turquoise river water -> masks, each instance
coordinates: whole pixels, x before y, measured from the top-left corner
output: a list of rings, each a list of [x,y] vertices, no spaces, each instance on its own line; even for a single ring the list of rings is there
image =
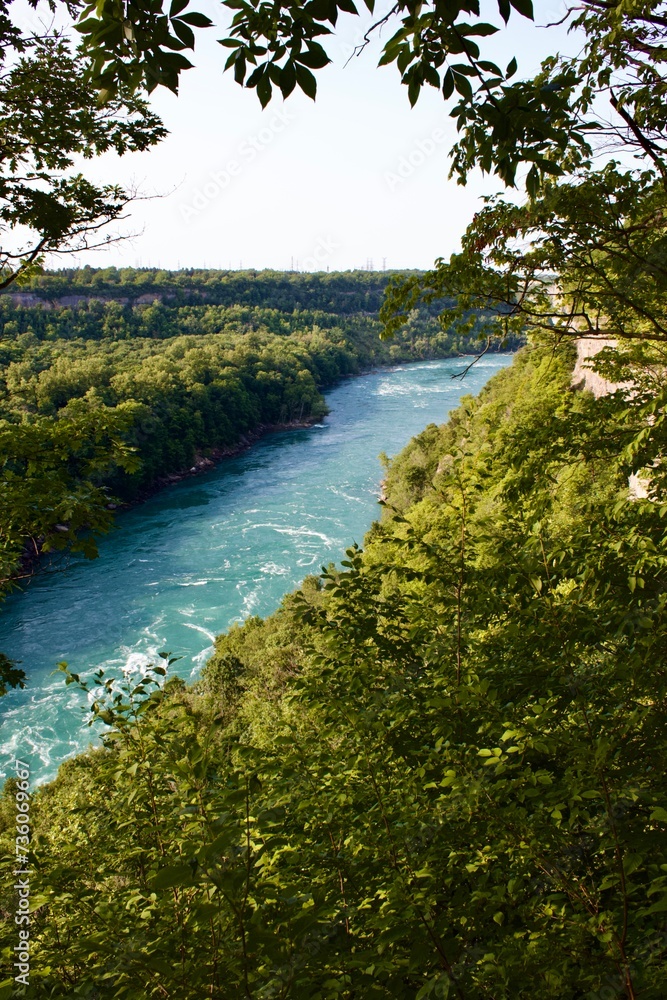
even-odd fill
[[[211,652],[215,635],[249,615],[271,613],[285,593],[329,561],[338,562],[352,541],[360,542],[379,512],[377,501],[382,473],[378,453],[394,454],[429,423],[442,423],[463,394],[476,393],[494,372],[511,362],[511,355],[484,356],[461,381],[450,377],[464,365],[460,359],[411,364],[347,380],[326,394],[330,414],[320,426],[268,435],[238,457],[221,462],[215,469],[167,488],[147,502],[118,516],[118,528],[101,541],[98,560],[73,559],[64,571],[35,577],[28,587],[5,602],[0,619],[0,650],[20,662],[28,677],[26,690],[9,692],[0,702],[0,775],[5,776],[15,756],[31,764],[33,781],[43,781],[55,776],[59,763],[91,742],[91,732],[84,722],[85,696],[65,685],[63,675],[53,671],[60,659],[85,678],[100,667],[137,671],[164,649],[182,657],[173,669],[187,679],[195,678]]]

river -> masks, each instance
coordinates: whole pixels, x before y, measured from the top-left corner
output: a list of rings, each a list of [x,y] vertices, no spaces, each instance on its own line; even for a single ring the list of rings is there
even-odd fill
[[[442,423],[463,394],[476,393],[492,374],[512,361],[510,355],[485,355],[462,380],[450,377],[464,366],[461,359],[410,364],[349,379],[327,393],[330,416],[314,427],[268,435],[238,457],[223,461],[214,469],[165,489],[145,503],[119,515],[117,529],[99,542],[100,557],[92,562],[75,557],[62,572],[35,577],[24,592],[12,596],[3,606],[0,622],[0,650],[20,662],[28,677],[26,690],[9,692],[0,702],[0,764],[4,778],[15,756],[30,763],[34,782],[54,778],[60,761],[88,745],[92,734],[83,721],[85,698],[53,670],[60,659],[85,678],[100,667],[135,670],[154,660],[161,649],[182,657],[173,669],[187,679],[195,678],[212,650],[215,635],[249,615],[271,613],[285,593],[329,561],[338,562],[352,541],[360,542],[378,513],[377,500],[382,471],[378,453],[395,454],[428,423]]]

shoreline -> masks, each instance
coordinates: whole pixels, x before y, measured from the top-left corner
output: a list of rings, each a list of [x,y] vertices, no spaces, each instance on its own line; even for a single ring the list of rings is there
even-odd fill
[[[132,509],[150,499],[162,490],[184,480],[210,471],[227,458],[233,458],[245,452],[266,435],[285,431],[306,429],[325,419],[329,412],[328,407],[325,412],[319,416],[284,423],[270,424],[261,424],[241,436],[236,444],[224,447],[207,449],[208,455],[196,452],[191,467],[164,474],[160,476],[149,486],[144,489],[132,500],[112,502],[107,506],[108,510],[121,512]],[[322,396],[344,380],[363,377],[381,371],[392,371],[403,365],[468,358],[475,355],[451,355],[440,357],[436,356],[427,358],[407,359],[386,364],[377,364],[359,371],[342,375],[328,386],[317,387]]]
[[[126,512],[143,504],[169,486],[212,470],[225,459],[236,457],[249,449],[263,437],[272,433],[292,430],[307,429],[326,417],[329,411],[324,414],[304,420],[275,424],[261,424],[241,436],[235,445],[210,449],[210,457],[195,453],[193,466],[160,476],[148,487],[144,488],[133,500],[112,500],[106,505],[106,509],[114,514]],[[14,578],[20,582],[19,589],[29,584],[34,577],[47,570],[47,566],[42,566],[42,561],[56,553],[42,553],[40,540],[37,541],[39,548],[36,552],[27,544],[21,558],[20,574]],[[69,551],[57,553],[62,558],[67,558]]]
[[[168,487],[193,477],[211,471],[227,458],[234,458],[248,450],[266,435],[292,430],[307,429],[326,417],[329,412],[328,407],[325,413],[303,420],[274,424],[261,424],[241,436],[235,445],[210,449],[209,456],[195,452],[192,466],[159,476],[151,485],[143,489],[132,500],[110,499],[106,509],[114,514],[126,512],[141,505]],[[359,378],[381,371],[392,371],[402,366],[439,361],[462,360],[476,355],[451,355],[404,359],[385,364],[375,364],[367,368],[342,375],[329,385],[318,388],[322,396],[346,379]],[[22,556],[20,574],[17,578],[25,587],[43,569],[40,565],[45,556],[41,551],[41,545],[36,553],[27,545]],[[379,500],[383,499],[381,482]],[[498,351],[504,354],[512,351]],[[66,557],[68,553],[59,553]]]
[[[221,462],[224,458],[231,457],[235,457],[246,451],[262,437],[263,435],[276,432],[281,433],[288,430],[308,430],[313,424],[317,422],[317,417],[307,421],[295,421],[288,423],[283,423],[276,425],[265,425],[256,427],[252,434],[247,434],[237,441],[234,446],[229,446],[225,448],[216,449],[217,460]],[[178,475],[178,479],[171,478],[161,485],[156,483],[158,489],[163,488],[169,485],[175,485],[180,481],[191,477],[198,474],[202,474],[206,471],[212,471],[213,459],[211,458],[207,462],[203,462],[198,466],[192,465],[188,468],[181,469],[178,473],[171,473],[169,477],[174,477]],[[356,379],[363,375],[368,376],[374,375],[379,377],[381,383],[384,379],[384,373],[408,368],[407,363],[398,361],[390,365],[377,365],[370,367],[362,372],[357,372],[343,377],[347,379]],[[134,527],[138,530],[138,537],[140,544],[144,539],[144,522],[146,514],[140,512],[131,519],[134,523]],[[189,492],[193,490],[198,494],[202,490],[206,493],[208,489],[206,483],[212,480],[204,481],[202,485],[194,484],[190,487],[183,487]],[[423,367],[431,364],[435,361],[447,361],[451,359],[419,359],[417,363]],[[299,442],[309,440],[313,436],[304,434],[297,439],[297,443],[294,450],[298,450],[302,446]],[[336,413],[339,411],[339,407],[332,402],[330,419],[334,421]],[[449,373],[459,367],[455,362],[451,367],[448,365],[443,373],[446,379]],[[358,389],[351,391],[355,392],[359,391],[363,398],[368,390],[361,386],[360,383],[356,383]],[[375,512],[372,516],[375,521],[378,517],[378,507],[373,504]],[[52,758],[58,767],[61,761],[57,754]],[[167,497],[177,497],[181,491],[175,491]],[[213,633],[217,634],[221,631],[218,627],[212,628]],[[424,424],[424,420],[420,419],[418,423],[419,427],[423,428]],[[191,683],[192,679],[186,676],[185,679],[187,683]],[[175,523],[180,523],[180,517],[176,514],[177,520]],[[459,355],[454,362],[463,360]],[[171,501],[167,499],[167,506],[171,507]],[[278,443],[275,447],[279,449],[283,446]],[[231,474],[236,477],[236,468]],[[64,650],[62,654],[67,659],[67,654]],[[201,593],[198,591],[194,591],[195,596]],[[149,577],[146,579],[157,579],[157,577]],[[420,412],[419,416],[423,418],[424,414]],[[284,441],[290,440],[286,435]],[[29,587],[29,581],[26,581],[27,585],[27,590]],[[438,419],[440,420],[444,419],[442,415]],[[419,380],[420,375],[414,376]],[[443,375],[438,375],[439,380]],[[439,413],[443,408],[439,407]],[[182,652],[179,646],[178,652]],[[77,753],[82,752],[78,748]],[[218,481],[214,478],[212,482]],[[51,778],[42,780],[53,780]],[[168,645],[164,648],[171,648]],[[270,444],[269,448],[274,448]],[[104,538],[100,541],[104,543]],[[62,565],[62,569],[67,568]],[[87,577],[82,577],[82,579],[87,579]],[[319,437],[320,431],[317,432]],[[344,381],[341,385],[345,385]],[[118,520],[122,521],[122,517]]]
[[[241,435],[236,445],[208,448],[208,454],[195,453],[192,466],[159,476],[152,484],[144,489],[132,500],[109,503],[107,510],[123,512],[142,504],[166,488],[182,481],[210,471],[226,459],[236,457],[248,450],[264,436],[285,431],[306,429],[318,423],[328,415],[328,410],[323,414],[304,420],[273,424],[261,424]]]

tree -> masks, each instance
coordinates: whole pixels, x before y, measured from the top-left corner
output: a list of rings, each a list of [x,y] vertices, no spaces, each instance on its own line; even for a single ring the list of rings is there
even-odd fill
[[[390,12],[367,31],[366,40],[383,23],[397,21],[399,28],[384,46],[380,64],[395,63],[413,105],[426,84],[441,90],[445,100],[457,99],[452,111],[462,138],[453,151],[453,171],[463,182],[473,167],[496,172],[507,185],[514,185],[519,164],[531,163],[526,186],[533,192],[544,178],[580,166],[590,152],[590,134],[600,133],[634,146],[658,165],[664,128],[664,37],[667,21],[666,5],[637,0],[627,3],[586,0],[567,11],[563,21],[586,35],[583,51],[575,58],[549,57],[535,79],[511,82],[517,71],[516,58],[503,70],[482,55],[481,40],[501,30],[500,24],[481,19],[478,0],[453,0],[439,5],[398,0]],[[224,5],[236,12],[227,36],[219,42],[232,50],[226,65],[240,84],[256,89],[263,106],[270,100],[274,85],[286,96],[298,87],[314,98],[317,84],[312,73],[331,61],[318,39],[331,35],[341,13],[359,14],[353,0],[271,4],[257,0],[228,0]],[[179,71],[192,65],[184,56],[169,63],[168,53],[194,47],[192,27],[210,26],[208,18],[186,10],[185,0],[173,0],[168,13],[145,0],[123,8],[111,4],[86,6],[78,27],[95,68],[95,81],[108,95],[124,85],[150,91],[160,84],[177,90]],[[507,26],[513,13],[533,20],[532,0],[498,0],[498,23]],[[602,123],[596,97],[606,97],[617,120]],[[375,0],[365,0],[372,14]]]
[[[68,681],[88,693],[88,719],[109,725],[100,748],[66,762],[56,780],[32,798],[34,867],[30,897],[38,902],[31,930],[33,997],[215,997],[348,998],[503,1000],[663,1000],[667,978],[664,915],[667,907],[665,594],[664,491],[658,503],[626,501],[626,462],[617,445],[622,399],[570,392],[571,348],[527,349],[475,399],[466,399],[445,427],[427,429],[388,469],[386,514],[364,551],[350,549],[343,568],[310,579],[267,620],[252,618],[220,638],[199,686],[162,685],[169,658],[137,678],[98,672],[86,682],[61,665]],[[7,887],[12,885],[16,813],[8,794],[0,803],[0,839]],[[0,954],[0,997],[10,996],[14,937],[8,890],[6,946]],[[432,473],[416,487],[407,474],[418,451]]]
[[[51,27],[23,30],[9,17],[9,4],[3,0],[0,4],[0,290],[26,278],[47,254],[73,252],[105,244],[115,238],[103,229],[121,216],[133,195],[115,184],[95,185],[78,172],[75,162],[112,150],[118,153],[149,148],[167,133],[144,99],[121,86],[103,103],[92,83],[89,63],[63,34]],[[0,596],[14,585],[17,577],[29,575],[31,561],[43,551],[69,549],[95,555],[93,534],[109,528],[108,494],[94,480],[109,464],[133,464],[128,450],[121,440],[128,423],[126,415],[101,412],[92,416],[85,414],[58,421],[0,420],[0,493],[3,499],[0,520]],[[23,682],[24,673],[0,654],[0,696]]]
[[[450,104],[460,137],[451,150],[451,172],[463,185],[474,168],[497,175],[508,188],[524,184],[529,200],[523,207],[497,199],[475,216],[460,253],[449,263],[439,260],[431,275],[396,283],[383,312],[389,334],[404,323],[416,301],[455,295],[458,310],[445,312],[442,323],[468,323],[472,308],[486,312],[485,331],[504,336],[518,326],[553,329],[559,334],[591,333],[624,338],[664,339],[665,319],[662,297],[666,280],[663,219],[667,165],[666,126],[667,5],[646,0],[585,0],[567,9],[562,21],[583,37],[581,51],[574,57],[549,56],[534,79],[519,79],[516,57],[503,69],[484,56],[483,40],[510,26],[516,15],[533,20],[532,0],[498,0],[495,21],[481,18],[477,0],[452,0],[431,3],[397,0],[391,11],[372,26],[365,38],[388,21],[398,28],[384,46],[380,64],[395,64],[413,105],[426,85],[439,89]],[[285,98],[297,87],[315,98],[315,72],[330,61],[322,43],[332,34],[341,13],[359,14],[352,0],[270,3],[259,0],[227,0],[225,5],[235,12],[228,35],[219,41],[230,51],[226,64],[240,84],[255,89],[264,107],[277,87]],[[123,11],[110,5],[87,7],[79,27],[95,67],[95,82],[108,93],[127,83],[150,90],[160,83],[177,89],[177,63],[168,50],[192,47],[202,15],[183,13],[182,0],[174,0],[167,15],[143,0]],[[620,155],[626,168],[608,162],[613,155]],[[375,0],[364,0],[372,13]],[[191,64],[181,56],[182,69]]]
[[[44,31],[22,31],[8,18],[8,4],[0,6],[0,290],[25,275],[49,253],[73,252],[102,245],[114,237],[103,232],[105,226],[119,218],[134,195],[115,184],[97,185],[87,180],[76,168],[77,158],[89,158],[112,149],[120,154],[150,147],[166,135],[166,130],[143,99],[121,87],[103,104],[91,81],[90,65],[66,37],[48,26]]]
[[[380,64],[395,64],[413,105],[426,85],[439,89],[450,104],[460,137],[451,150],[453,175],[464,184],[473,169],[496,174],[507,187],[525,185],[529,200],[523,211],[499,199],[474,217],[461,254],[448,265],[439,260],[432,275],[396,286],[383,314],[390,333],[403,322],[416,299],[455,294],[460,311],[445,314],[443,322],[466,319],[472,307],[486,309],[488,330],[505,335],[511,322],[553,326],[561,333],[595,332],[624,337],[662,338],[665,318],[653,300],[659,299],[665,276],[662,248],[662,193],[667,182],[665,127],[667,5],[646,0],[585,0],[567,10],[562,22],[582,35],[583,46],[576,57],[549,57],[533,79],[519,79],[516,57],[503,69],[485,56],[484,40],[502,30],[510,31],[515,17],[534,18],[532,0],[498,0],[496,18],[482,19],[478,0],[456,0],[428,4],[397,0],[391,11],[368,30],[365,41],[382,25],[392,22],[397,29],[384,46]],[[78,62],[69,64],[64,39],[26,39],[6,20],[0,39],[21,57],[6,79],[7,106],[19,108],[28,75],[38,91],[55,80],[64,95],[59,109],[81,112],[73,129],[56,127],[46,149],[37,144],[33,188],[6,182],[5,220],[12,226],[32,223],[39,237],[26,253],[5,256],[5,263],[24,268],[43,251],[65,245],[84,245],[103,223],[118,217],[126,201],[118,188],[94,189],[79,177],[58,181],[43,172],[71,165],[73,153],[89,150],[145,148],[165,133],[139,96],[161,85],[177,92],[180,74],[193,65],[184,53],[195,48],[195,29],[210,28],[211,19],[178,0],[166,7],[148,0],[127,3],[68,4],[83,40]],[[255,89],[263,107],[277,88],[285,98],[297,87],[314,99],[317,87],[314,73],[330,61],[324,45],[342,13],[360,14],[353,0],[269,3],[264,0],[224,0],[234,16],[222,46],[230,50],[226,64],[239,84]],[[590,173],[600,153],[640,158],[642,171],[605,167]],[[633,281],[637,273],[653,304],[636,309],[638,297],[606,294]],[[39,112],[29,118],[32,140],[49,124]],[[588,268],[594,256],[597,282],[581,281],[580,266]],[[580,204],[587,208],[582,229],[577,224]],[[575,272],[563,273],[574,251]],[[622,213],[633,204],[631,225]],[[95,89],[101,103],[91,112]],[[625,273],[618,257],[627,250]],[[372,14],[375,0],[364,0]],[[70,91],[62,81],[76,80]]]
[[[493,198],[475,216],[462,241],[462,251],[447,262],[440,260],[430,273],[393,284],[383,306],[387,334],[393,334],[419,302],[453,296],[455,305],[441,313],[441,324],[464,332],[476,328],[484,336],[505,338],[517,332],[545,332],[555,336],[590,336],[655,344],[667,342],[667,232],[665,226],[666,190],[652,171],[623,171],[613,161],[597,172],[582,171],[566,183],[547,182],[536,197],[521,206]]]
[[[549,332],[556,336],[593,336],[664,343],[667,332],[667,264],[664,217],[667,204],[667,121],[664,110],[667,21],[665,4],[582,3],[571,25],[585,31],[585,45],[579,58],[545,60],[540,76],[524,85],[480,87],[467,106],[460,105],[458,123],[461,139],[454,149],[452,169],[463,183],[473,166],[492,169],[512,187],[520,161],[531,162],[525,177],[528,201],[519,205],[494,197],[475,215],[462,242],[462,251],[425,276],[394,284],[382,311],[390,336],[419,301],[454,295],[457,305],[442,314],[441,323],[470,330],[475,315],[483,314],[482,333],[504,337],[517,329]],[[506,127],[513,114],[516,126]]]

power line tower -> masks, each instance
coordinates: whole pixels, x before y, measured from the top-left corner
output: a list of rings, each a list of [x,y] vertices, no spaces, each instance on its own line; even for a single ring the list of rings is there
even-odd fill
[[[382,270],[385,271],[386,271],[387,259],[387,257],[383,257],[382,260]]]

